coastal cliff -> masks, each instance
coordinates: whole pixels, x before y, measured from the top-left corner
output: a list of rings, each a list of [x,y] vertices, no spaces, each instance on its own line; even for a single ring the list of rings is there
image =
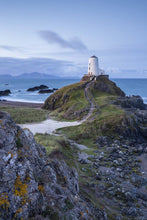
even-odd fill
[[[147,215],[146,211],[147,193],[146,189],[147,179],[147,113],[146,106],[139,96],[126,97],[124,92],[108,79],[100,77],[97,81],[82,82],[67,86],[57,91],[46,100],[44,104],[44,108],[49,110],[51,116],[64,120],[77,120],[82,119],[82,123],[78,126],[59,129],[56,131],[61,135],[52,137],[47,134],[40,134],[42,145],[37,144],[31,132],[27,129],[22,129],[18,126],[12,120],[9,114],[2,112],[0,114],[0,183],[0,215],[1,219],[59,219],[92,219],[109,220],[138,219],[136,220],[146,219]],[[45,138],[49,139],[54,138],[58,148],[54,148],[51,152],[47,153],[44,147],[48,148],[50,144],[43,145]],[[35,135],[37,141],[39,136]]]

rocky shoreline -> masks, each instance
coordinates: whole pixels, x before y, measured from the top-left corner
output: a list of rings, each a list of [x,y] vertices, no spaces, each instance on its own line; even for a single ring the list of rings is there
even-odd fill
[[[100,81],[73,85],[60,90],[49,98],[45,104],[47,108],[59,110],[60,116],[63,109],[63,117],[71,117],[71,114],[78,111],[76,107],[74,112],[75,103],[70,102],[73,106],[69,108],[69,102],[71,97],[76,97],[80,93],[82,102],[91,104],[89,117],[82,123],[76,127],[69,127],[62,131],[69,139],[59,141],[62,149],[54,150],[48,156],[44,147],[36,143],[32,133],[27,129],[22,129],[12,121],[10,115],[3,112],[0,113],[0,180],[0,213],[2,219],[49,219],[78,219],[123,220],[127,219],[132,220],[142,220],[147,218],[147,109],[140,96],[126,97],[124,93],[113,83],[107,79],[100,79]],[[87,138],[91,142],[86,142],[86,145],[77,143]],[[71,140],[69,134],[70,128],[74,135]],[[78,118],[78,113],[73,115]],[[59,133],[61,136],[61,129]]]
[[[37,86],[30,88],[27,89],[27,92],[31,92],[38,91],[39,95],[40,94],[52,93],[59,89],[55,88],[52,88],[52,89],[45,85],[39,85],[41,86]],[[7,90],[0,91],[0,96],[9,96],[12,92],[11,93],[10,89],[5,89]],[[18,90],[19,93],[21,90]],[[0,101],[4,101],[2,100],[0,100]]]

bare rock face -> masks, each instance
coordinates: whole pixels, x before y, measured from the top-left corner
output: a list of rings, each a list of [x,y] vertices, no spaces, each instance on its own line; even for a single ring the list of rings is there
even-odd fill
[[[85,74],[81,79],[80,81],[82,82],[89,81],[90,80],[90,76],[87,74]]]
[[[119,105],[121,105],[122,108],[129,108],[133,109],[131,108],[136,108],[141,110],[145,110],[147,109],[147,105],[143,103],[143,101],[141,97],[139,96],[134,96],[128,97],[128,96],[126,97],[119,97],[114,103],[114,104]]]
[[[34,137],[30,131],[26,129],[24,131],[13,122],[8,114],[1,112],[0,115],[0,180],[1,178],[0,187],[0,202],[1,200],[0,214],[2,219],[18,219],[22,217],[27,218],[30,214],[30,206],[32,211],[34,207],[39,208],[39,204],[42,200],[40,190],[43,185],[39,185],[39,183],[36,178],[39,177],[39,173],[41,173],[42,169],[45,164],[45,149],[35,143]]]
[[[0,111],[0,219],[8,220],[11,219],[34,219],[36,215],[43,216],[49,219],[63,219],[65,215],[67,219],[79,219],[80,213],[85,213],[85,219],[89,219],[91,212],[86,203],[83,206],[83,200],[79,196],[78,174],[75,169],[70,169],[62,159],[61,161],[55,160],[50,160],[47,158],[45,148],[35,142],[35,140],[31,132],[27,129],[23,130],[13,122],[9,114]]]
[[[107,78],[107,77],[102,76],[98,76],[95,82],[94,80],[93,83],[91,85],[94,89],[99,91],[114,95],[122,97],[125,97],[125,93],[115,84],[117,83],[115,83]]]

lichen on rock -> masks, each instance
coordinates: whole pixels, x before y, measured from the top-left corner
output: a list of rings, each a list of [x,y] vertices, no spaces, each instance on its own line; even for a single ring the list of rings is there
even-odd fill
[[[0,125],[0,197],[0,219],[34,219],[37,215],[47,217],[47,219],[54,219],[53,216],[57,216],[57,219],[63,219],[64,217],[74,219],[78,219],[81,212],[86,213],[86,219],[90,219],[88,216],[92,215],[92,209],[88,206],[83,205],[83,199],[79,195],[79,180],[77,171],[68,167],[64,160],[51,160],[47,157],[45,148],[35,142],[35,140],[31,132],[27,129],[23,130],[13,122],[9,114],[0,111],[0,117],[2,121]],[[18,137],[20,143],[18,148]]]

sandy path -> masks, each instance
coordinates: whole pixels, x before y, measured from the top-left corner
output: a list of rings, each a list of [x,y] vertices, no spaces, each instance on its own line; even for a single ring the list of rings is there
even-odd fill
[[[72,126],[76,126],[81,124],[85,121],[92,115],[93,111],[94,110],[96,106],[94,102],[93,98],[90,92],[88,92],[89,86],[91,82],[89,83],[88,83],[85,89],[85,96],[89,103],[90,103],[90,107],[89,112],[86,117],[82,118],[84,119],[80,121],[70,122],[65,122],[57,121],[52,119],[48,119],[44,121],[39,123],[24,124],[18,125],[23,128],[28,128],[33,134],[40,133],[44,133],[53,134],[54,131],[59,128],[67,127]]]
[[[48,119],[44,121],[39,123],[23,124],[18,125],[22,128],[28,128],[33,134],[40,133],[44,133],[53,134],[53,133],[56,129],[65,127],[74,126],[80,125],[83,122],[81,121],[69,122],[65,122],[57,121],[52,119]]]

